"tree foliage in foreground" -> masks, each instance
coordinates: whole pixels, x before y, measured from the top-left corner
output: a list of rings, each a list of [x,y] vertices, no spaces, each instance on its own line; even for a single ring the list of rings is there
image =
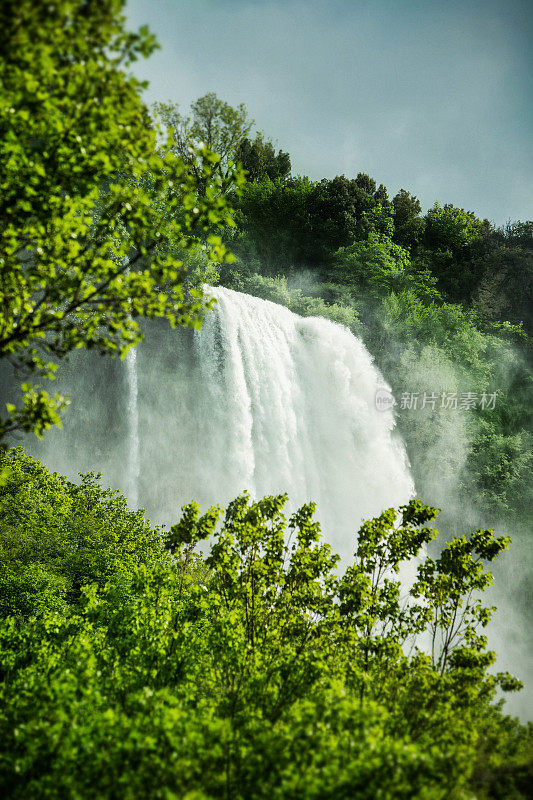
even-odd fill
[[[146,28],[135,34],[126,31],[121,0],[16,0],[6,0],[0,9],[0,272],[0,359],[27,378],[53,378],[59,360],[78,347],[94,348],[102,353],[123,354],[140,339],[139,317],[166,317],[172,325],[199,325],[204,305],[200,292],[183,294],[184,266],[162,242],[186,252],[193,246],[192,232],[232,223],[225,192],[243,177],[230,169],[223,177],[215,170],[220,158],[204,146],[196,152],[203,187],[171,149],[157,147],[156,132],[140,96],[142,85],[129,72],[130,63],[154,50],[155,41]],[[52,424],[59,424],[58,413],[64,402],[26,381],[21,404],[9,403],[7,416],[0,416],[0,437],[19,428],[39,434]],[[205,246],[212,260],[222,260],[228,255],[218,236],[210,235]]]
[[[527,796],[532,733],[493,704],[495,688],[514,689],[519,684],[509,676],[488,673],[495,654],[487,650],[483,630],[493,610],[482,605],[479,595],[491,580],[485,568],[509,543],[487,530],[452,540],[435,560],[421,550],[437,534],[430,526],[438,511],[414,500],[397,512],[391,509],[364,523],[358,534],[353,562],[341,572],[338,558],[323,540],[310,503],[285,519],[286,496],[266,497],[254,503],[244,494],[223,510],[214,507],[201,516],[195,503],[184,507],[182,519],[168,531],[152,531],[140,513],[131,513],[122,498],[100,488],[94,476],[86,476],[78,487],[18,451],[5,451],[2,456],[0,548],[5,569],[0,584],[2,619],[0,626],[0,791],[12,798],[225,798],[299,800],[326,798],[444,798],[490,798]],[[402,579],[402,564],[419,554],[418,576],[409,588]],[[209,539],[208,555],[197,555],[197,543]]]

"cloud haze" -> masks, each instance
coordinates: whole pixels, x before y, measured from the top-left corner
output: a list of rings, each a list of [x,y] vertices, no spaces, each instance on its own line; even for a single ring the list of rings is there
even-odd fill
[[[533,150],[531,146],[532,102],[531,97],[533,5],[522,0],[503,2],[467,0],[461,3],[423,0],[154,0],[150,3],[130,0],[127,9],[131,26],[148,23],[163,47],[151,59],[135,66],[138,75],[151,81],[145,100],[172,100],[184,106],[210,90],[234,105],[244,101],[257,126],[291,155],[294,172],[318,178],[367,172],[394,193],[402,186],[417,195],[425,208],[437,201],[454,203],[502,225],[507,219],[533,219]]]

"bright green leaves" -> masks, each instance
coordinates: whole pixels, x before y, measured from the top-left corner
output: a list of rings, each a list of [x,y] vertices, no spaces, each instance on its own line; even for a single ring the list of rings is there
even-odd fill
[[[74,605],[80,600],[80,590],[85,584],[96,583],[101,589],[111,575],[127,574],[141,562],[146,570],[165,553],[158,533],[152,530],[141,514],[129,511],[125,500],[112,491],[102,489],[93,473],[82,477],[81,485],[76,485],[57,475],[53,475],[41,464],[18,450],[0,450],[0,506],[1,510],[0,535],[0,554],[4,568],[0,580],[0,610],[3,616],[11,614],[30,614],[39,608],[55,608],[65,600]]]
[[[193,151],[201,181],[171,148],[158,146],[156,132],[139,96],[139,82],[124,70],[129,62],[152,51],[155,42],[146,28],[134,35],[125,31],[121,0],[106,0],[97,4],[66,3],[21,1],[2,5],[2,52],[0,106],[0,263],[3,278],[0,289],[0,358],[6,358],[29,378],[50,378],[49,356],[60,359],[75,348],[86,347],[121,356],[141,338],[139,318],[164,317],[172,324],[199,326],[207,306],[201,294],[187,295],[184,262],[173,253],[185,253],[197,246],[198,233],[233,223],[226,195],[242,186],[244,175],[229,163],[223,175],[218,168],[220,158],[203,144]],[[15,429],[34,430],[38,435],[57,422],[61,401],[52,402],[38,385],[23,393],[20,407],[1,416],[0,435]],[[219,237],[205,243],[206,256],[215,263],[232,258]]]
[[[432,249],[444,251],[457,251],[471,244],[480,237],[484,229],[484,223],[475,217],[473,213],[449,204],[442,206],[437,202],[426,214],[425,238]]]
[[[494,609],[482,605],[479,595],[492,581],[481,560],[492,560],[509,542],[490,531],[480,531],[447,543],[437,561],[424,553],[425,546],[436,537],[437,531],[429,526],[439,511],[414,499],[397,511],[389,508],[377,518],[364,522],[358,533],[355,561],[340,577],[337,573],[338,558],[321,539],[320,526],[313,520],[314,504],[301,507],[290,519],[288,537],[283,512],[286,496],[268,497],[253,503],[245,493],[229,505],[223,522],[219,525],[219,509],[212,509],[202,518],[195,503],[185,508],[182,520],[172,528],[168,540],[174,552],[183,553],[210,534],[211,546],[208,558],[210,601],[213,614],[210,625],[211,647],[220,651],[219,667],[228,683],[228,709],[244,699],[233,694],[236,678],[245,668],[253,681],[256,702],[264,702],[263,711],[277,714],[279,694],[316,679],[319,663],[322,680],[332,680],[340,673],[361,704],[377,700],[395,705],[395,686],[412,664],[413,691],[431,691],[446,715],[450,689],[462,693],[465,714],[479,696],[492,697],[497,684],[511,686],[513,681],[499,680],[487,674],[495,655],[486,649],[487,639],[478,632],[488,624]],[[409,563],[418,573],[415,580],[405,584],[404,571]],[[284,670],[287,657],[292,665],[291,679]],[[414,655],[403,652],[408,643]]]
[[[221,510],[217,507],[210,508],[203,516],[199,517],[199,507],[197,503],[190,503],[183,507],[182,513],[183,515],[178,523],[171,527],[169,532],[165,534],[165,543],[170,552],[174,554],[178,553],[183,545],[190,545],[194,546],[201,541],[207,539],[214,531],[219,520]]]
[[[465,715],[481,696],[492,697],[497,685],[512,685],[486,674],[496,655],[486,650],[487,638],[479,633],[490,621],[494,608],[483,606],[479,595],[491,582],[492,576],[483,566],[483,561],[491,561],[510,543],[506,537],[496,538],[491,530],[478,530],[469,537],[454,538],[445,546],[437,560],[425,555],[424,548],[438,533],[425,525],[438,515],[438,509],[424,506],[417,499],[401,508],[401,525],[393,508],[383,512],[378,518],[365,522],[359,530],[355,564],[349,567],[338,583],[340,652],[344,649],[350,683],[359,694],[361,702],[368,697],[384,701],[391,691],[391,702],[396,703],[392,682],[405,680],[407,665],[411,662],[414,670],[409,678],[416,693],[434,684],[436,694],[442,693],[443,710],[450,699],[449,691],[460,693]],[[414,558],[418,559],[417,576],[410,586],[401,581],[403,571]],[[415,655],[408,658],[403,649],[408,642]],[[420,674],[415,671],[415,663],[420,663]],[[413,724],[415,730],[418,723],[415,713]]]
[[[418,499],[412,499],[407,505],[400,508],[402,515],[402,526],[410,525],[417,526],[423,525],[434,520],[440,511],[440,509],[437,509],[430,506],[426,506]]]
[[[332,281],[349,286],[354,292],[364,293],[377,298],[391,292],[401,292],[417,286],[417,279],[413,272],[408,251],[393,242],[388,235],[375,233],[372,229],[366,238],[347,247],[340,248],[334,255],[333,264],[328,275]]]
[[[333,600],[334,568],[338,560],[327,545],[321,542],[319,525],[312,520],[314,506],[305,506],[292,516],[289,524],[293,534],[287,539],[287,524],[283,511],[288,498],[283,495],[265,497],[254,503],[245,493],[229,504],[223,520],[217,527],[218,509],[211,509],[201,519],[194,503],[185,507],[183,519],[172,528],[168,538],[182,564],[187,556],[187,547],[211,532],[210,552],[204,563],[208,569],[206,605],[207,621],[204,625],[205,646],[216,655],[216,671],[204,673],[203,680],[219,698],[221,711],[235,718],[250,707],[252,716],[259,714],[273,720],[279,718],[288,700],[302,697],[306,687],[310,687],[319,675],[329,648],[330,634],[328,626],[334,615]]]
[[[469,537],[455,538],[446,545],[437,560],[427,557],[418,569],[418,578],[412,589],[412,595],[419,600],[431,635],[432,649],[431,655],[434,666],[442,675],[447,668],[467,663],[489,666],[493,659],[493,654],[485,653],[486,639],[478,634],[478,629],[486,627],[495,609],[483,607],[478,595],[492,583],[492,575],[484,569],[482,561],[492,561],[500,552],[508,547],[510,540],[506,537],[495,538],[493,530],[478,530]]]
[[[470,586],[482,584],[478,558],[492,558],[506,543],[484,530],[451,542],[441,561],[420,555],[419,577],[411,592],[399,565],[432,538],[436,510],[415,501],[365,522],[359,533],[355,563],[340,574],[338,559],[323,541],[312,503],[285,519],[286,495],[270,496],[254,501],[244,494],[229,504],[223,517],[218,507],[201,514],[196,503],[185,506],[181,520],[168,531],[152,530],[140,512],[130,512],[124,499],[100,488],[94,475],[85,475],[78,487],[15,450],[0,452],[0,552],[3,568],[0,578],[0,772],[0,792],[25,799],[30,785],[35,795],[94,797],[214,798],[244,800],[267,797],[316,800],[332,797],[371,800],[379,796],[405,800],[464,796],[477,751],[490,750],[492,763],[505,756],[514,739],[502,731],[512,723],[515,737],[527,739],[525,730],[489,703],[497,686],[511,692],[520,684],[508,674],[488,675],[494,657],[480,632],[491,611],[470,598]],[[452,623],[454,597],[476,607],[466,642],[450,641],[445,667],[433,663],[427,639],[438,606],[438,642]],[[426,632],[419,649],[408,647],[414,634]],[[454,576],[447,593],[441,577]]]
[[[68,404],[68,399],[58,394],[51,396],[46,391],[36,388],[29,383],[23,383],[21,387],[22,391],[22,407],[18,408],[12,403],[6,404],[8,415],[5,419],[0,418],[0,439],[4,438],[7,434],[17,430],[22,430],[26,432],[32,432],[40,438],[42,438],[44,431],[51,426],[61,427],[60,411],[64,410]]]

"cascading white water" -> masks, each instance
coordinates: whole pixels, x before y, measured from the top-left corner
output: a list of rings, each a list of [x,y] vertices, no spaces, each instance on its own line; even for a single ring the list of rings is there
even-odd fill
[[[138,489],[140,469],[139,428],[138,397],[138,383],[136,353],[135,349],[130,349],[126,356],[127,383],[128,389],[128,469],[128,483],[127,496],[132,508],[136,508],[138,504]]]
[[[268,493],[287,492],[293,507],[309,500],[317,501],[317,513],[328,539],[340,548],[364,518],[407,501],[413,491],[405,450],[395,433],[393,411],[378,411],[375,401],[377,389],[386,385],[362,342],[347,329],[322,318],[301,318],[280,305],[227,289],[206,287],[206,291],[218,300],[214,310],[206,316],[202,329],[194,334],[195,363],[190,406],[180,424],[195,435],[182,448],[191,487],[200,503],[226,502],[245,488],[257,497]]]
[[[182,504],[196,499],[203,509],[214,503],[225,504],[246,488],[255,496],[287,491],[292,508],[314,499],[325,538],[347,562],[355,548],[355,535],[361,521],[407,501],[414,494],[405,449],[396,432],[393,411],[378,411],[375,404],[377,390],[387,386],[362,342],[341,326],[320,318],[302,318],[276,304],[222,288],[205,287],[218,300],[199,331],[171,330],[158,321],[145,324],[146,340],[127,355],[125,371],[117,362],[82,353],[73,356],[71,366],[65,364],[60,391],[71,394],[72,402],[64,417],[64,430],[50,430],[42,441],[25,445],[51,468],[76,479],[79,471],[102,471],[104,484],[121,489],[133,509],[140,503],[152,522],[171,525],[179,519]],[[402,570],[402,578],[411,581],[416,564]],[[503,651],[516,654],[517,642],[512,639]],[[512,662],[501,666],[515,670]]]
[[[205,288],[218,302],[205,317],[202,330],[171,329],[156,321],[145,326],[145,340],[127,355],[125,371],[116,370],[111,362],[83,355],[60,388],[73,398],[64,420],[64,431],[51,431],[34,450],[49,466],[75,478],[79,471],[102,471],[104,483],[123,490],[132,509],[142,505],[152,522],[170,525],[178,520],[182,504],[196,499],[204,510],[210,504],[226,504],[245,489],[255,496],[287,492],[292,510],[307,501],[315,501],[325,537],[343,556],[350,556],[361,520],[406,502],[414,491],[404,447],[394,430],[394,412],[376,409],[376,391],[387,386],[362,342],[346,328],[321,318],[301,318],[280,305],[223,288]]]

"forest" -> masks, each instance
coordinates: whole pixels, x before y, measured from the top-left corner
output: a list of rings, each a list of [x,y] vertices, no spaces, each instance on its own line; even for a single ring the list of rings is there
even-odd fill
[[[436,202],[427,212],[406,188],[392,196],[367,173],[316,180],[292,172],[291,157],[256,127],[247,110],[207,92],[186,110],[173,101],[147,108],[131,66],[158,46],[148,28],[129,32],[122,0],[6,1],[0,9],[0,165],[0,358],[3,386],[18,390],[0,410],[0,791],[5,798],[160,798],[164,800],[258,799],[517,800],[529,797],[533,778],[533,723],[507,712],[505,698],[523,690],[524,676],[499,670],[488,632],[496,610],[491,589],[512,569],[508,601],[520,610],[525,645],[531,647],[527,617],[532,611],[530,563],[533,447],[531,434],[533,221],[513,221],[500,228],[453,204]],[[310,502],[293,511],[286,493],[255,497],[246,490],[229,503],[205,509],[191,497],[180,517],[158,527],[93,471],[74,482],[25,452],[30,437],[46,438],[68,412],[69,397],[46,390],[77,350],[122,359],[145,338],[147,321],[165,321],[168,327],[198,329],[213,309],[208,286],[218,286],[274,302],[302,317],[322,317],[347,329],[362,341],[390,387],[397,427],[405,444],[417,497],[354,526],[350,562],[337,555]]]

